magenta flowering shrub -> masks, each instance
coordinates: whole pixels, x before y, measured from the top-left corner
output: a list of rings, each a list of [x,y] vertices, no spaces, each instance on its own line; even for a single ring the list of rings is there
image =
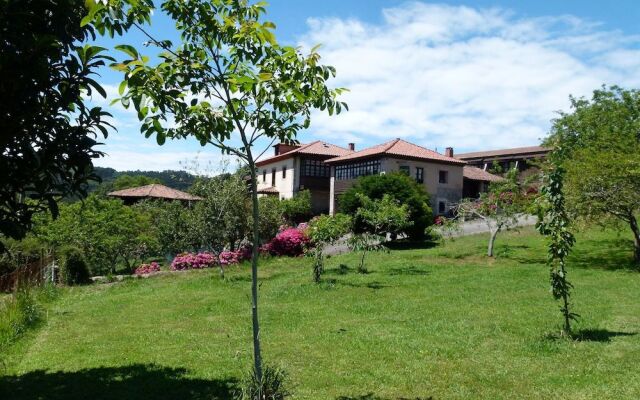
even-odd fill
[[[261,247],[261,251],[277,256],[301,256],[309,243],[309,239],[304,231],[296,228],[287,228],[279,233],[268,243]]]
[[[142,275],[160,272],[160,265],[156,262],[155,261],[148,264],[143,264],[138,267],[135,271],[135,275]]]
[[[237,264],[240,262],[239,257],[239,253],[236,251],[222,251],[219,255],[219,261],[222,266]]]
[[[171,264],[171,270],[175,271],[193,269],[197,269],[210,268],[216,266],[218,263],[218,259],[214,254],[207,252],[204,252],[195,254],[191,253],[182,253],[175,257]]]

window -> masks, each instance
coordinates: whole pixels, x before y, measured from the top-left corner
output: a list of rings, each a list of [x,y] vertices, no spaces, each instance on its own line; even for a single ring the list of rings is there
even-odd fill
[[[438,204],[438,213],[440,214],[444,214],[446,211],[446,202],[444,201],[439,201]]]
[[[274,168],[272,169],[271,184],[274,188],[275,187],[276,173],[276,168]]]
[[[286,166],[283,166],[282,169],[282,178],[285,179],[286,177]]]
[[[326,164],[321,160],[303,159],[302,162],[302,176],[307,177],[330,177],[330,166]]]
[[[374,175],[379,174],[380,170],[380,160],[370,160],[372,161],[367,161],[351,164],[336,166],[335,174],[336,180],[344,180],[355,179],[361,176]]]
[[[265,170],[267,169],[263,170],[263,183],[266,183],[266,178],[267,170]]]
[[[410,175],[410,167],[408,166],[400,166],[399,168],[400,172],[408,176]]]
[[[440,170],[439,173],[439,183],[444,184],[448,183],[448,171],[444,171]]]
[[[423,183],[424,181],[424,168],[420,167],[416,167],[416,182],[419,183]]]

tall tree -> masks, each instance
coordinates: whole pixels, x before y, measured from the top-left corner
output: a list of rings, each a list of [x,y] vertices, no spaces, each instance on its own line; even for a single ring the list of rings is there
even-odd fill
[[[160,62],[154,64],[130,45],[118,46],[129,57],[113,67],[125,74],[120,89],[122,104],[126,107],[133,105],[142,124],[141,131],[147,137],[155,135],[158,144],[164,144],[166,139],[194,137],[203,145],[211,145],[237,157],[248,165],[250,173],[253,222],[252,291],[252,317],[255,377],[262,383],[262,368],[258,311],[258,281],[259,215],[255,160],[262,153],[254,147],[264,138],[270,141],[294,142],[299,130],[309,126],[312,109],[326,110],[331,114],[340,112],[347,105],[336,100],[342,89],[329,89],[325,82],[335,74],[335,68],[319,64],[320,57],[315,48],[305,57],[298,48],[278,45],[274,33],[275,25],[263,19],[265,3],[250,4],[247,0],[164,0],[160,8],[174,21],[182,42],[176,47],[169,41],[154,37],[146,32],[150,42],[162,50],[158,55]],[[90,14],[98,29],[123,25],[130,19],[149,16],[147,5],[137,10],[137,2],[132,0],[114,0],[94,5]]]
[[[105,97],[105,90],[93,79],[96,69],[111,59],[103,54],[104,48],[78,44],[94,37],[94,28],[80,25],[86,13],[85,0],[3,0],[0,4],[0,71],[2,76],[0,86],[0,164],[0,235],[18,239],[23,238],[31,226],[33,213],[48,209],[55,217],[58,213],[58,201],[66,196],[85,196],[88,181],[97,178],[92,169],[92,159],[103,155],[95,148],[99,136],[106,137],[110,126],[104,119],[109,115],[98,107],[89,107],[83,98],[96,92]]]
[[[555,120],[550,137],[546,140],[546,145],[562,148],[562,152],[555,151],[566,172],[564,182],[567,210],[571,214],[590,222],[605,224],[617,221],[628,225],[632,233],[634,245],[634,258],[640,265],[640,230],[637,217],[640,210],[640,90],[626,90],[615,86],[608,88],[604,87],[595,91],[590,99],[582,98],[571,98],[571,112],[562,114]]]

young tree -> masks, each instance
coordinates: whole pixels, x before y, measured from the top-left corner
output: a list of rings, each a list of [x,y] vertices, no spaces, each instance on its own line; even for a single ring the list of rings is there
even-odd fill
[[[604,225],[617,221],[629,226],[633,237],[635,261],[640,265],[640,230],[637,218],[640,208],[640,90],[625,90],[615,86],[594,91],[591,99],[579,98],[571,98],[572,112],[563,113],[554,122],[550,137],[546,140],[546,146],[563,148],[561,153],[556,152],[566,172],[564,182],[565,192],[568,212],[586,221]]]
[[[577,319],[578,315],[571,312],[569,300],[572,284],[568,281],[565,260],[575,242],[575,238],[569,229],[570,221],[565,208],[565,200],[563,192],[563,182],[565,171],[562,165],[562,147],[557,147],[550,156],[550,164],[543,175],[543,185],[541,189],[541,195],[538,199],[539,213],[537,227],[540,233],[550,238],[548,246],[548,264],[550,268],[550,280],[552,294],[556,300],[562,299],[562,305],[560,309],[564,319],[562,334],[567,336],[571,334],[571,321]]]
[[[327,215],[323,215],[316,217],[309,222],[309,226],[307,232],[313,246],[307,253],[313,258],[313,276],[314,282],[319,283],[324,269],[324,251],[327,246],[332,244],[347,234],[351,230],[352,220],[350,216],[338,213],[333,216]]]
[[[141,131],[148,137],[155,135],[157,142],[162,145],[166,139],[194,137],[203,145],[212,145],[246,163],[250,171],[253,223],[252,292],[252,317],[255,376],[262,382],[262,368],[258,311],[258,284],[259,208],[257,191],[255,159],[261,154],[255,147],[263,139],[295,142],[298,131],[309,126],[312,109],[326,110],[331,114],[340,112],[347,105],[336,100],[342,89],[328,89],[326,81],[335,74],[335,68],[319,64],[320,57],[315,48],[305,57],[298,48],[278,45],[273,32],[275,24],[264,20],[264,3],[251,4],[246,0],[163,0],[161,8],[175,23],[183,42],[178,46],[147,34],[151,43],[162,48],[157,65],[130,46],[118,46],[129,58],[113,66],[125,75],[120,90],[124,107],[134,106],[142,123]],[[97,27],[124,25],[134,16],[149,16],[148,4],[137,10],[137,1],[129,0],[131,7],[127,12],[122,5],[127,0],[112,0],[106,4],[97,4],[90,12]]]
[[[354,233],[350,238],[348,244],[352,251],[361,252],[360,262],[357,269],[361,273],[366,273],[365,261],[365,257],[368,252],[386,250],[384,244],[388,234],[394,234],[410,227],[412,223],[409,218],[409,207],[405,204],[401,204],[390,196],[386,194],[380,200],[372,200],[362,194],[358,194],[359,203],[363,205],[356,211],[356,218],[364,222],[364,226],[367,227],[365,231]]]
[[[98,107],[90,107],[85,102],[85,96],[97,93],[105,98],[106,92],[93,78],[98,68],[111,58],[104,55],[101,47],[80,44],[95,36],[92,27],[80,24],[86,13],[85,0],[5,0],[0,3],[0,68],[2,75],[0,86],[0,174],[0,234],[14,239],[22,239],[31,227],[33,214],[47,210],[55,217],[58,213],[58,202],[65,197],[85,197],[89,181],[98,179],[93,170],[92,160],[103,155],[96,148],[98,137],[106,137],[111,125],[104,120],[109,114]],[[0,253],[4,247],[0,240]]]
[[[526,209],[525,198],[522,193],[517,181],[517,170],[513,169],[507,173],[505,180],[491,183],[487,192],[481,194],[478,199],[465,199],[457,206],[456,211],[459,217],[463,219],[470,217],[475,217],[480,219],[485,222],[490,232],[490,236],[487,248],[487,256],[493,257],[495,240],[499,232],[513,228],[517,223],[519,215]]]

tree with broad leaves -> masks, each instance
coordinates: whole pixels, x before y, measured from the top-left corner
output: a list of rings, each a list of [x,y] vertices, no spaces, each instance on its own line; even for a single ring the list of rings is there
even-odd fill
[[[96,92],[104,97],[106,93],[94,79],[97,69],[112,58],[103,55],[105,48],[79,44],[94,37],[94,27],[80,24],[86,13],[85,0],[3,0],[0,4],[0,69],[2,76],[0,83],[0,205],[0,236],[23,239],[32,226],[32,217],[38,212],[48,210],[54,217],[58,215],[58,202],[65,197],[85,197],[89,181],[99,179],[93,171],[92,160],[103,155],[96,148],[98,137],[106,137],[111,126],[105,119],[109,114],[98,107],[91,107],[85,104],[85,97]],[[5,248],[0,240],[0,253]]]
[[[164,0],[160,7],[174,22],[183,42],[178,46],[149,34],[135,21],[148,20],[150,13],[150,1],[113,0],[93,4],[87,19],[99,30],[107,32],[134,23],[148,36],[150,44],[160,47],[159,62],[153,63],[131,46],[123,45],[116,47],[127,55],[126,59],[112,66],[125,75],[119,87],[123,107],[134,107],[142,124],[141,131],[147,137],[154,136],[160,145],[167,139],[194,137],[203,145],[214,146],[246,163],[250,172],[253,221],[252,284],[252,317],[255,376],[262,381],[262,369],[258,312],[258,285],[257,280],[259,233],[259,215],[255,161],[264,152],[256,151],[256,145],[265,139],[272,143],[277,140],[287,143],[295,142],[298,131],[309,126],[311,110],[318,109],[338,114],[347,105],[336,99],[343,89],[329,89],[325,82],[335,75],[335,68],[319,64],[320,57],[315,48],[306,56],[298,49],[278,44],[274,35],[275,24],[263,20],[265,3],[250,4],[247,0]]]
[[[621,223],[629,227],[633,238],[635,262],[640,266],[640,226],[638,222],[638,213],[640,213],[640,90],[626,90],[615,86],[609,88],[605,87],[595,90],[591,98],[570,98],[572,109],[570,113],[562,113],[554,122],[550,135],[545,144],[551,147],[561,147],[563,152],[554,152],[555,156],[564,168],[564,184],[567,212],[580,220],[605,226],[614,223]]]

